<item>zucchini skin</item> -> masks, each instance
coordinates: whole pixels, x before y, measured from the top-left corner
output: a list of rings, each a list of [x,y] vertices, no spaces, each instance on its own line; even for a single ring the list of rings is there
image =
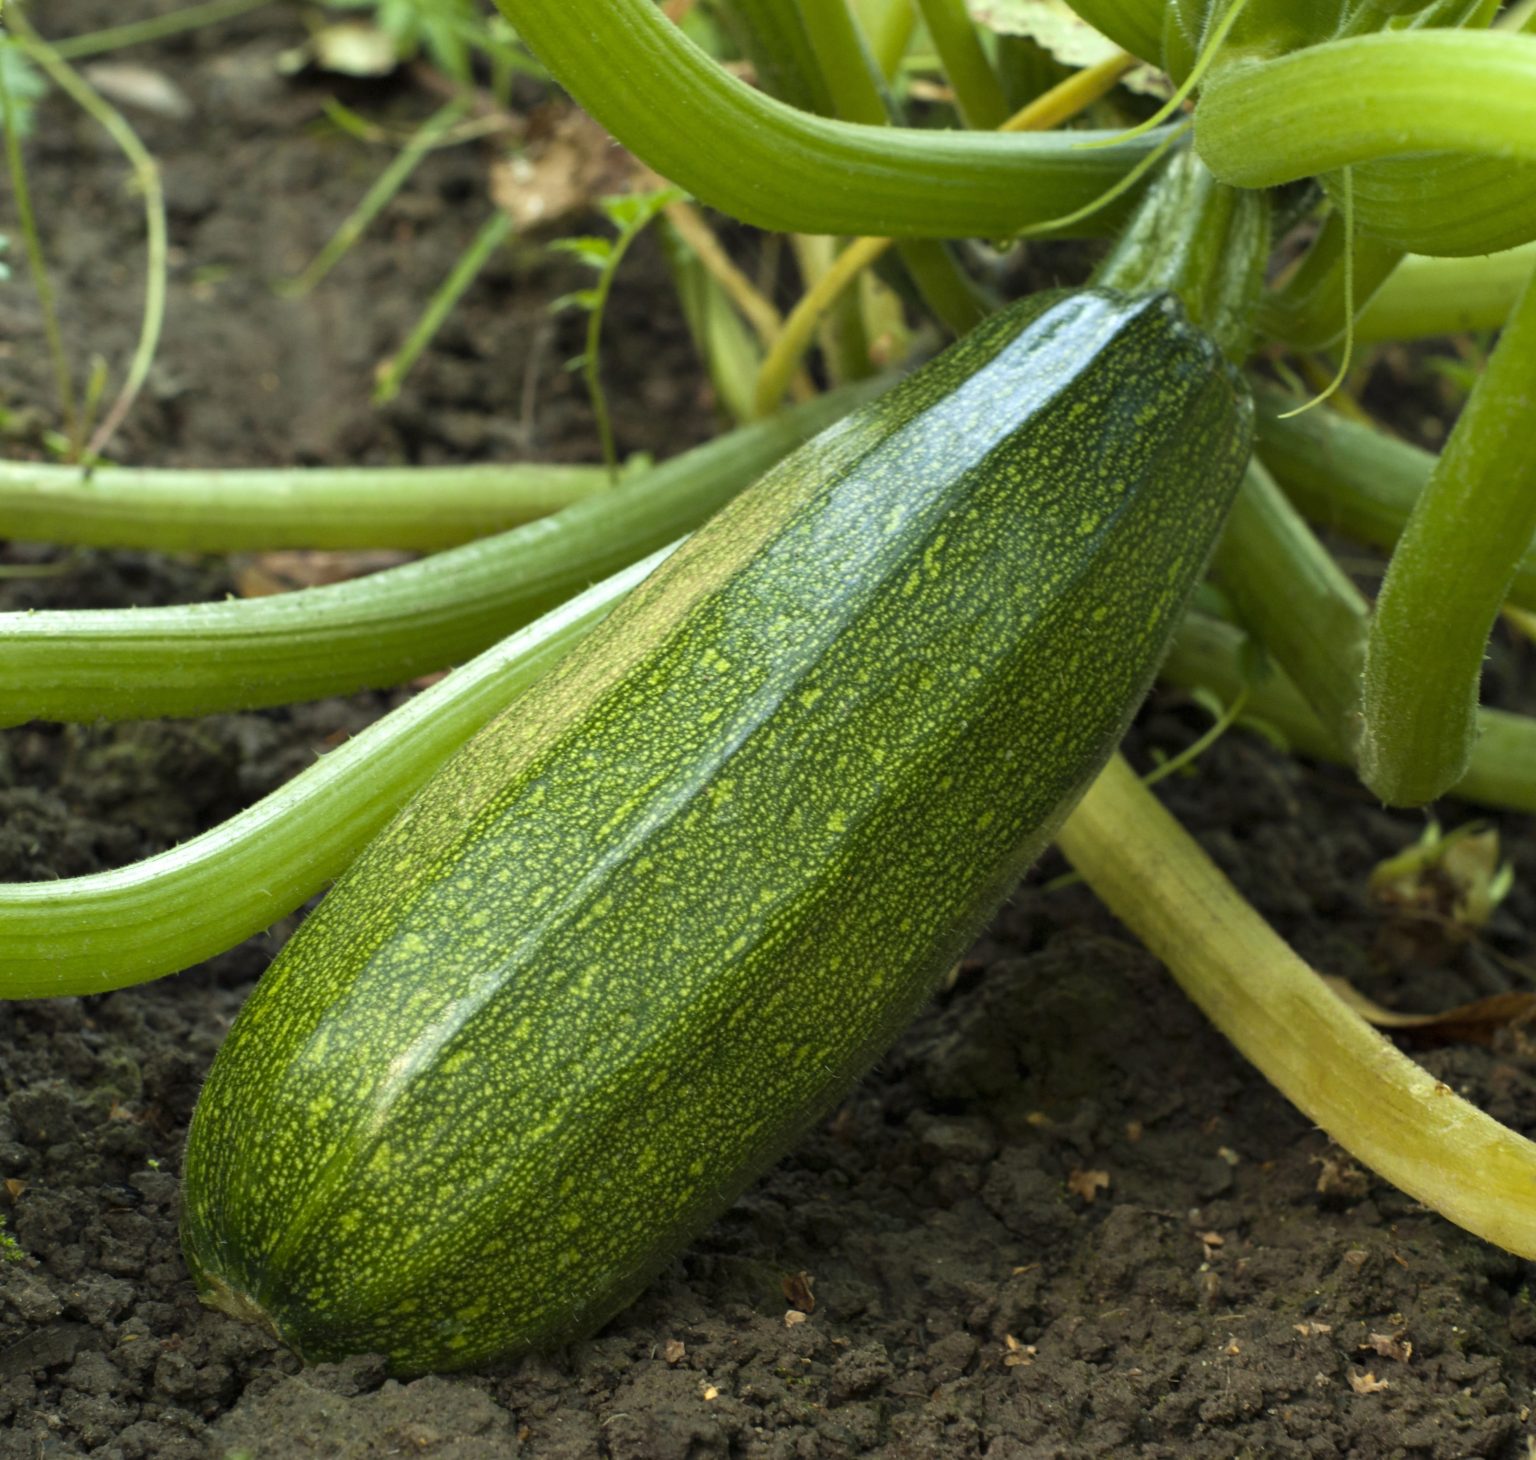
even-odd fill
[[[403,1373],[464,1367],[586,1333],[614,1312],[854,1082],[914,1016],[1123,735],[1205,560],[1249,453],[1252,417],[1245,388],[1173,297],[1086,290],[1024,300],[775,468],[683,546],[569,658],[459,752],[354,865],[281,953],[236,1021],[199,1100],[184,1164],[183,1249],[206,1301],[263,1323],[310,1361],[373,1350]]]

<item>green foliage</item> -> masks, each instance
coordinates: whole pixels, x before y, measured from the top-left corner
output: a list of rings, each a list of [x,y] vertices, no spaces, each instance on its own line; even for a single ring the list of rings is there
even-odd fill
[[[604,459],[616,480],[618,472],[618,461],[606,399],[600,379],[599,352],[603,316],[615,276],[630,245],[667,206],[687,196],[678,188],[666,188],[651,192],[637,192],[600,199],[599,208],[616,230],[616,236],[582,235],[557,239],[548,246],[554,251],[570,254],[598,274],[595,286],[570,292],[551,302],[552,312],[574,307],[589,314],[584,351],[567,362],[570,369],[583,371],[600,435]]]
[[[0,1261],[15,1262],[22,1262],[25,1258],[25,1251],[7,1229],[5,1214],[0,1214]]]
[[[519,70],[538,70],[517,44],[516,34],[502,16],[488,9],[482,0],[326,0],[333,9],[373,9],[375,24],[394,41],[402,58],[424,54],[454,78],[466,82],[471,78],[471,60],[477,51],[499,65],[510,65]]]
[[[0,96],[4,97],[6,104],[0,119],[0,135],[4,132],[7,118],[14,125],[19,136],[24,137],[30,134],[34,120],[35,104],[47,89],[45,81],[14,39],[0,34]]]

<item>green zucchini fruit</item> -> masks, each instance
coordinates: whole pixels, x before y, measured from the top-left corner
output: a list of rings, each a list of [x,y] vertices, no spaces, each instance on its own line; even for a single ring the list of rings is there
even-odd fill
[[[1118,742],[1201,569],[1249,453],[1250,410],[1244,386],[1174,297],[1092,289],[1024,300],[782,463],[699,531],[562,664],[463,748],[354,865],[285,949],[238,1018],[202,1092],[185,1155],[184,1250],[206,1302],[262,1323],[310,1361],[377,1350],[400,1372],[463,1367],[585,1333],[609,1316],[850,1086],[923,1004]]]

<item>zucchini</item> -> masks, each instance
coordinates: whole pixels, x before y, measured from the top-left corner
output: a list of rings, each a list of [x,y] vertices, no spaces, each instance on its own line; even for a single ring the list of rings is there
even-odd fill
[[[786,460],[698,532],[560,666],[469,743],[365,853],[290,942],[238,1018],[203,1090],[186,1149],[182,1239],[204,1300],[264,1325],[310,1361],[375,1350],[403,1372],[462,1367],[588,1332],[634,1296],[645,1281],[841,1095],[917,1012],[1122,736],[1198,576],[1249,453],[1247,391],[1174,297],[1092,289],[1030,298],[993,317],[935,361]]]

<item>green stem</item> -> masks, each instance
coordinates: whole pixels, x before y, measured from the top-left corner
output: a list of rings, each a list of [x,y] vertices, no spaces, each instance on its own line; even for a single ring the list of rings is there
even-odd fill
[[[510,216],[497,208],[486,220],[431,298],[399,350],[379,373],[373,396],[374,405],[386,404],[396,398],[408,374],[447,316],[484,267],[494,252],[510,235],[514,224]],[[611,437],[604,412],[599,416],[605,459],[611,461]]]
[[[1156,65],[1162,65],[1164,25],[1170,18],[1165,0],[1072,0],[1072,8],[1089,24],[1127,51],[1143,60]]]
[[[532,521],[607,490],[607,472],[595,467],[523,463],[442,467],[220,469],[144,469],[99,465],[88,469],[53,464],[0,461],[0,519],[9,538],[80,545],[215,553],[296,548],[391,548],[433,552]]]
[[[671,276],[694,346],[706,366],[719,404],[739,425],[753,418],[753,390],[763,357],[758,341],[715,276],[668,220],[662,227],[662,241]]]
[[[890,116],[888,102],[877,82],[871,57],[848,0],[802,0],[801,9],[816,58],[832,95],[837,114],[845,121],[872,126],[886,126]],[[956,336],[964,333],[980,321],[986,311],[942,243],[934,240],[913,240],[897,245],[900,258],[929,308]]]
[[[24,242],[29,272],[38,300],[48,352],[53,370],[61,421],[72,450],[77,454],[83,445],[72,373],[64,343],[45,255],[32,204],[16,110],[6,78],[4,65],[0,63],[0,116],[3,120],[7,161],[17,216]]]
[[[619,489],[584,499],[550,518],[361,579],[264,598],[157,608],[0,614],[0,725],[40,718],[82,721],[190,714],[282,703],[402,682],[425,672],[461,662],[591,583],[686,533],[787,452],[875,391],[857,386],[739,431],[652,470]]]
[[[864,24],[872,56],[880,74],[888,84],[897,76],[916,29],[916,15],[908,0],[880,0],[873,8],[873,14],[866,14]]]
[[[93,994],[137,984],[190,966],[275,923],[336,877],[458,747],[569,651],[666,555],[664,551],[607,579],[487,651],[328,753],[277,790],[213,830],[129,867],[83,877],[0,886],[0,999]]]
[[[1294,679],[1335,742],[1352,747],[1357,723],[1359,678],[1367,626],[1367,607],[1363,598],[1285,498],[1261,464],[1255,461],[1246,473],[1212,562],[1212,575],[1235,606],[1239,618]]]
[[[279,292],[290,297],[301,297],[311,291],[351,249],[372,221],[397,193],[437,141],[467,111],[467,102],[457,98],[439,109],[421,125],[368,189],[360,201],[314,258],[300,273],[279,285]]]
[[[1216,341],[1231,360],[1239,363],[1249,354],[1253,308],[1261,290],[1270,241],[1268,204],[1260,194],[1229,188],[1217,182],[1191,148],[1172,155],[1161,174],[1150,187],[1131,222],[1095,274],[1095,282],[1133,293],[1167,289],[1181,298],[1192,320]]]
[[[1360,768],[1364,781],[1389,804],[1419,804],[1441,794],[1462,775],[1474,735],[1479,684],[1489,631],[1521,557],[1536,533],[1536,421],[1531,382],[1536,376],[1536,278],[1532,276],[1403,531],[1378,597],[1365,662]]]
[[[1536,39],[1499,33],[1436,29],[1374,33],[1311,47],[1268,61],[1239,61],[1219,67],[1209,79],[1196,114],[1197,147],[1217,176],[1238,187],[1266,187],[1372,160],[1420,152],[1455,152],[1494,156],[1510,162],[1536,163]]]
[[[1290,394],[1262,384],[1258,387],[1257,447],[1264,464],[1272,471],[1294,505],[1312,522],[1370,546],[1393,549],[1431,477],[1437,460],[1433,454],[1333,412],[1320,410],[1288,417],[1280,415],[1299,404]],[[1517,564],[1506,595],[1510,604],[1536,611],[1536,546],[1528,546]]]
[[[1348,323],[1345,298],[1347,233],[1343,212],[1337,209],[1329,214],[1307,254],[1283,287],[1266,296],[1257,314],[1260,332],[1299,350],[1312,351],[1328,348],[1346,334]],[[1403,257],[1402,250],[1373,238],[1357,236],[1354,241],[1353,279],[1356,307],[1376,295]]]
[[[823,312],[820,327],[810,333],[816,336],[828,377],[838,385],[868,377],[873,368],[863,314],[856,291],[849,290],[839,294],[830,308]],[[790,239],[802,285],[802,293],[785,321],[785,327],[764,360],[764,369],[771,372],[780,367],[785,351],[795,346],[781,344],[783,334],[798,330],[806,298],[823,296],[828,274],[847,272],[847,254],[868,242],[854,238],[839,249],[839,240],[821,235],[797,234]],[[766,415],[777,409],[783,394],[766,404],[766,384],[761,373],[754,390],[757,401],[754,412]],[[786,370],[782,383],[785,388],[794,375]]]
[[[79,60],[216,24],[268,5],[272,0],[209,0],[209,2],[185,7],[163,15],[55,41],[53,45],[57,55],[68,60]]]
[[[1502,327],[1536,264],[1536,242],[1487,256],[1467,258],[1431,258],[1410,254],[1389,277],[1364,310],[1358,322],[1356,336],[1361,342],[1398,341]]]
[[[1380,1175],[1470,1232],[1525,1256],[1536,1256],[1536,1146],[1461,1099],[1355,1014],[1266,924],[1118,755],[1086,795],[1057,838],[1062,849],[1108,907],[1158,957],[1212,1022],[1302,1113]]]
[[[1350,755],[1328,731],[1278,664],[1256,682],[1251,679],[1244,651],[1247,638],[1242,629],[1193,613],[1186,615],[1159,674],[1163,680],[1188,690],[1205,689],[1230,702],[1246,690],[1249,695],[1242,717],[1278,731],[1291,749],[1316,758],[1348,767]],[[1536,813],[1536,718],[1486,708],[1479,713],[1479,732],[1466,773],[1451,791],[1460,798],[1498,809]]]
[[[873,61],[849,0],[801,0],[800,10],[818,66],[828,86],[836,114],[845,121],[871,126],[886,126],[890,120],[888,101],[876,83]]]
[[[619,480],[619,450],[613,442],[613,419],[608,411],[608,397],[602,386],[602,318],[608,310],[608,300],[613,293],[613,283],[623,259],[642,229],[620,229],[605,267],[598,279],[598,298],[587,314],[587,348],[582,352],[581,373],[587,384],[587,395],[591,402],[591,412],[598,423],[598,439],[611,482]]]
[[[1093,201],[1161,140],[1151,136],[1100,150],[1082,150],[1077,143],[1110,133],[1034,134],[973,133],[864,126],[809,116],[752,90],[730,76],[671,26],[649,0],[497,0],[523,39],[586,109],[643,161],[711,206],[762,227],[778,231],[911,237],[1009,237],[1032,224],[1067,214]],[[1110,211],[1085,220],[1088,231],[1109,231],[1122,215]]]
[[[168,264],[167,221],[158,166],[127,122],[47,44],[18,12],[13,15],[13,24],[26,52],[71,99],[106,131],[128,160],[142,195],[145,218],[147,259],[144,300],[139,337],[119,394],[83,450],[87,459],[99,456],[129,413],[146,379],[157,350],[164,318]]]
[[[730,32],[753,67],[761,90],[797,109],[829,117],[834,111],[831,95],[818,65],[797,0],[720,0],[720,8]]]
[[[969,128],[994,131],[1012,114],[997,77],[986,54],[963,0],[915,0],[942,62],[946,76],[955,93],[956,103],[962,119]]]

